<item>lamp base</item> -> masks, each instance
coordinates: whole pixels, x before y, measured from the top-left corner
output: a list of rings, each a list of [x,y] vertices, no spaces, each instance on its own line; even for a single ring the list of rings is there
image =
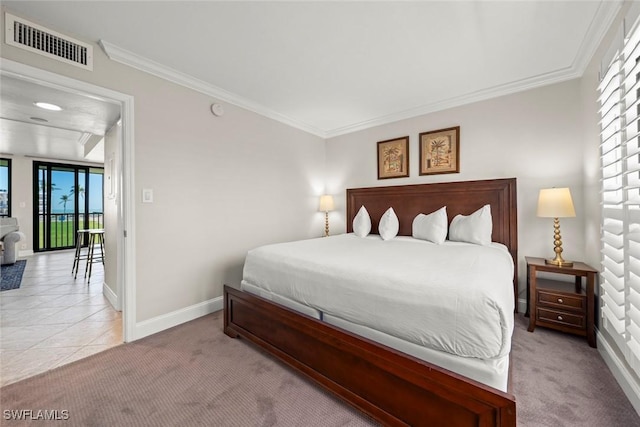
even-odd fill
[[[554,259],[545,259],[545,263],[549,265],[554,265],[560,267],[573,267],[573,262],[569,261],[565,261],[562,257],[561,253],[563,252],[562,245],[560,230],[559,218],[555,217],[554,220],[554,251],[556,255]]]
[[[545,263],[548,264],[557,266],[562,267],[572,267],[574,262],[570,261],[560,260],[554,259],[545,259]]]
[[[329,224],[328,215],[328,211],[326,211],[325,214],[325,225],[324,236],[322,237],[328,237],[329,235]]]

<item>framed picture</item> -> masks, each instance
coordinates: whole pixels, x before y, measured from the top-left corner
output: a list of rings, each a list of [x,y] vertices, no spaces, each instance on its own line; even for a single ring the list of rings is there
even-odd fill
[[[424,175],[452,173],[459,173],[460,165],[459,149],[460,139],[460,128],[459,126],[419,134],[420,151],[419,174]]]
[[[396,178],[409,176],[409,136],[378,142],[377,147],[378,169],[378,179]]]

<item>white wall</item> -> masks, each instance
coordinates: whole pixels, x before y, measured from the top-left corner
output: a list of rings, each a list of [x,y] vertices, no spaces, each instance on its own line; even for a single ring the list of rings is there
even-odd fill
[[[98,45],[94,45],[94,71],[90,72],[3,44],[0,57],[131,95],[135,98],[135,196],[137,323],[205,302],[222,295],[222,284],[239,284],[246,251],[261,244],[319,236],[324,228],[322,214],[317,211],[318,196],[323,192],[325,149],[322,139],[235,106],[224,103],[225,116],[217,118],[210,113],[209,105],[218,100],[109,60]],[[142,188],[154,189],[154,204],[141,204]],[[51,28],[64,34],[64,28]]]
[[[520,298],[524,299],[526,286],[524,256],[552,257],[553,253],[553,221],[548,218],[537,218],[535,213],[539,188],[570,186],[578,217],[561,219],[561,227],[565,259],[585,259],[583,231],[585,216],[583,202],[583,187],[581,89],[579,79],[565,82],[405,120],[334,138],[327,141],[327,161],[328,191],[336,196],[339,211],[331,217],[333,230],[345,230],[345,188],[517,177]],[[460,125],[460,174],[419,176],[418,134],[422,132]],[[406,135],[410,135],[410,178],[378,180],[376,172],[376,142]]]
[[[321,192],[324,169],[324,142],[319,138],[231,105],[225,105],[226,114],[218,119],[209,113],[210,98],[181,88],[168,82],[158,81],[148,90],[136,95],[136,190],[139,199],[142,188],[153,189],[154,204],[138,204],[136,227],[137,238],[138,304],[139,319],[160,315],[181,306],[185,307],[221,295],[223,283],[239,284],[246,251],[261,244],[319,236],[322,230],[321,215],[317,211],[318,196]]]
[[[11,204],[12,216],[17,218],[20,229],[26,236],[26,240],[21,240],[18,244],[18,249],[21,256],[32,253],[33,249],[33,190],[31,185],[33,173],[33,159],[22,156],[11,155],[7,156],[3,156],[12,160],[11,169]]]

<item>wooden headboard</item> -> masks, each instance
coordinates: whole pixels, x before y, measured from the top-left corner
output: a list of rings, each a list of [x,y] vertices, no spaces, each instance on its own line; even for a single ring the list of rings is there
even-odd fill
[[[389,207],[393,207],[400,224],[399,235],[412,236],[412,220],[420,213],[428,214],[446,205],[449,222],[458,214],[469,215],[486,204],[490,204],[493,223],[492,240],[504,244],[509,249],[514,261],[514,291],[517,299],[517,217],[516,178],[502,179],[394,186],[347,189],[347,232],[353,232],[352,222],[360,207],[364,205],[370,214],[372,225],[371,233],[378,234],[378,220]]]

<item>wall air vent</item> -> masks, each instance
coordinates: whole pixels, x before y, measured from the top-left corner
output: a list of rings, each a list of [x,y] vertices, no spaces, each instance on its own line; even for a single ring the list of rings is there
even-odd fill
[[[89,70],[93,70],[93,47],[86,43],[81,42],[18,17],[5,13],[5,43],[17,47],[51,58]]]

